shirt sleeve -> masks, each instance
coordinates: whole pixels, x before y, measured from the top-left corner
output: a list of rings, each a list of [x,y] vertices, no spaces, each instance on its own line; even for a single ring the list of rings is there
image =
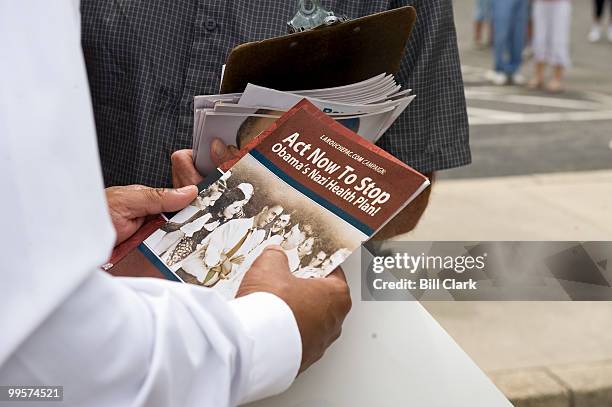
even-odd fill
[[[251,369],[247,381],[246,390],[239,401],[243,403],[254,401],[270,395],[280,393],[287,389],[297,375],[301,360],[301,341],[298,328],[293,315],[287,304],[273,294],[265,293],[255,293],[236,299],[230,303],[234,311],[241,322],[248,337],[253,339],[253,345]]]
[[[416,98],[377,144],[420,172],[425,173],[466,165],[471,162],[468,120],[465,97],[453,11],[452,0],[391,0],[390,8],[410,5],[415,7],[417,14],[416,22],[409,39],[397,78],[405,89],[411,89]]]
[[[64,384],[64,406],[98,406],[119,405],[142,406],[232,406],[277,394],[287,389],[297,375],[301,359],[301,342],[297,324],[289,307],[276,296],[266,293],[256,293],[228,302],[215,292],[201,287],[148,278],[116,278],[97,271],[28,339],[0,370],[0,381],[43,385]]]

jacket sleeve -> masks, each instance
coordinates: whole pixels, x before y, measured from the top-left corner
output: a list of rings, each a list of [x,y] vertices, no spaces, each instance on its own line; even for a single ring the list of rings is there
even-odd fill
[[[146,278],[115,278],[97,271],[68,298],[20,348],[0,370],[0,382],[64,386],[64,405],[71,406],[232,406],[274,395],[287,389],[297,375],[301,358],[301,342],[298,328],[290,308],[276,296],[266,293],[257,293],[228,302],[211,290],[196,286]]]

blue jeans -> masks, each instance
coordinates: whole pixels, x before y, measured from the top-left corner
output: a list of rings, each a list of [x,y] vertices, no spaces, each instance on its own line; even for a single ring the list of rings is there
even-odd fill
[[[477,0],[474,15],[474,21],[480,22],[489,21],[491,16],[491,0]]]
[[[522,54],[525,44],[528,18],[529,0],[492,0],[492,20],[494,35],[494,48],[495,70],[510,75],[515,74],[519,69],[522,63]]]

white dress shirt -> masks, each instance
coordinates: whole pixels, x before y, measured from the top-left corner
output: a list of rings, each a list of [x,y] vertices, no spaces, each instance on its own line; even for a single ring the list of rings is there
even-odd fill
[[[0,1],[0,208],[3,218],[0,239],[2,251],[0,293],[0,385],[64,385],[64,406],[229,406],[285,391],[295,377],[301,360],[301,342],[296,322],[288,306],[276,296],[259,292],[228,303],[213,291],[200,287],[147,278],[113,278],[97,268],[107,261],[116,236],[107,211],[95,137],[95,130],[81,50],[78,3],[72,0],[44,1]]]
[[[246,238],[235,252],[232,257],[242,256],[246,256],[264,240],[265,236],[265,230],[257,228],[255,224],[255,218],[248,218],[246,219],[234,219],[227,222],[209,235],[208,243],[206,253],[204,259],[207,266],[210,267],[217,265],[221,259],[221,256],[235,248],[246,235]]]

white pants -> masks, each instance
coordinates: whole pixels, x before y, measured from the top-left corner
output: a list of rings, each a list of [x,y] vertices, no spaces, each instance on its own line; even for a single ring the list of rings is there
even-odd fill
[[[534,54],[536,62],[545,63],[556,66],[569,67],[570,63],[569,48],[569,44],[572,6],[570,0],[535,0],[533,7],[533,25],[534,35],[533,44]]]

